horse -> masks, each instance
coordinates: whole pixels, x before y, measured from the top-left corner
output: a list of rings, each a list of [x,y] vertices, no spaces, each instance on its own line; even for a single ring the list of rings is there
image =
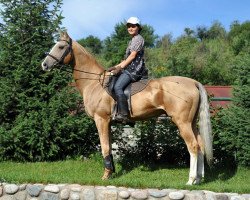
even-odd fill
[[[155,79],[151,79],[145,89],[136,94],[131,97],[131,106],[133,111],[130,117],[132,121],[144,120],[164,114],[170,117],[177,127],[181,136],[184,140],[190,155],[190,170],[187,185],[199,184],[204,176],[204,156],[206,156],[207,163],[211,165],[213,160],[212,133],[209,108],[209,104],[206,91],[203,85],[199,82],[190,78],[178,76],[169,76]],[[76,88],[78,89],[83,98],[84,107],[86,112],[94,121],[98,131],[104,163],[104,171],[102,179],[109,179],[114,171],[114,165],[111,146],[111,138],[110,134],[112,117],[112,111],[115,101],[106,91],[103,87],[103,80],[112,75],[112,73],[106,71],[87,50],[70,37],[67,32],[60,32],[60,38],[54,45],[41,64],[44,71],[50,71],[53,67],[63,65],[71,66]]]

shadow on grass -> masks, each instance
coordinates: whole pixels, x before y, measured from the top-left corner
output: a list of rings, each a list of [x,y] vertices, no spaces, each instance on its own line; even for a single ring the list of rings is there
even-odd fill
[[[140,167],[141,172],[142,171],[152,171],[152,172],[163,169],[189,169],[189,165],[185,162],[181,164],[172,162],[168,163],[163,163],[162,161],[158,162],[154,161],[141,161],[140,159],[136,159],[136,157],[132,158],[134,157],[130,155],[126,156],[118,161],[121,167],[121,169],[115,173],[114,178],[116,177],[118,178],[124,175],[129,173],[136,168]],[[205,162],[205,175],[203,183],[208,183],[213,182],[218,180],[225,181],[230,179],[236,175],[237,170],[237,166],[233,160],[224,160],[220,162],[215,164],[211,167],[209,167]]]
[[[136,154],[132,153],[134,154],[128,154],[124,156],[117,161],[115,162],[118,163],[121,167],[121,169],[117,170],[115,175],[113,176],[119,178],[120,177],[126,174],[128,174],[133,170],[137,168],[140,168],[140,171],[150,171],[152,172],[163,169],[183,169],[188,167],[185,163],[179,164],[168,164],[173,162],[174,161],[166,163],[162,162],[162,160],[144,160],[139,157],[141,156]]]
[[[216,164],[210,168],[211,167],[207,166],[205,168],[205,174],[204,181],[205,183],[209,183],[218,180],[225,181],[230,179],[235,176],[237,171],[237,167],[235,163],[234,162],[228,163],[222,163]]]

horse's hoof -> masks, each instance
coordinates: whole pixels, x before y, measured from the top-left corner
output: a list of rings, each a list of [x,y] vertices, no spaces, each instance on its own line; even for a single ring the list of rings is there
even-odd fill
[[[197,179],[191,179],[185,184],[188,185],[196,185],[200,184],[201,180],[200,178],[195,178]]]
[[[193,185],[193,181],[191,181],[189,180],[186,184],[187,185],[191,185],[189,186]]]
[[[111,177],[112,173],[112,170],[108,169],[105,168],[103,178],[102,176],[102,180],[107,180]]]
[[[201,183],[201,179],[200,178],[196,178],[193,183],[195,185],[199,185]]]

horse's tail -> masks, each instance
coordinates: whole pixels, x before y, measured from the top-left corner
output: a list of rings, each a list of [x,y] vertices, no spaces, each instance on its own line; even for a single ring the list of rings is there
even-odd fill
[[[204,143],[204,148],[207,161],[208,165],[212,165],[213,157],[213,148],[212,144],[213,140],[212,135],[212,131],[210,117],[209,105],[207,95],[207,93],[204,87],[201,83],[198,83],[198,85],[200,96],[199,115],[199,129],[200,135]]]

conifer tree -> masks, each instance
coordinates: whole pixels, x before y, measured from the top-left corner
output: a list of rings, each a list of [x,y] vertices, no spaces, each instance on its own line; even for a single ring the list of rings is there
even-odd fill
[[[84,138],[84,134],[93,129],[91,132],[95,132],[92,122],[90,122],[80,114],[74,116],[70,115],[70,110],[77,110],[76,102],[78,97],[69,91],[68,83],[71,81],[71,75],[65,72],[56,70],[50,73],[43,72],[41,68],[41,61],[45,56],[44,52],[48,51],[52,46],[55,40],[63,18],[60,11],[62,0],[0,0],[0,3],[3,7],[1,14],[3,22],[0,26],[0,41],[1,45],[0,60],[1,69],[0,74],[1,78],[0,85],[0,159],[24,160],[35,161],[61,159],[67,156],[78,155],[83,154],[95,146],[96,138],[96,134],[92,134],[90,137]]]
[[[235,160],[239,165],[250,166],[250,127],[249,123],[250,113],[250,58],[250,22],[247,21],[241,24],[234,22],[229,33],[229,37],[232,48],[235,54],[234,60],[232,64],[233,73],[237,76],[233,86],[233,98],[232,105],[228,109],[224,109],[217,117],[216,125],[215,134],[218,138],[218,142],[223,150],[227,152],[228,155],[233,155]]]

